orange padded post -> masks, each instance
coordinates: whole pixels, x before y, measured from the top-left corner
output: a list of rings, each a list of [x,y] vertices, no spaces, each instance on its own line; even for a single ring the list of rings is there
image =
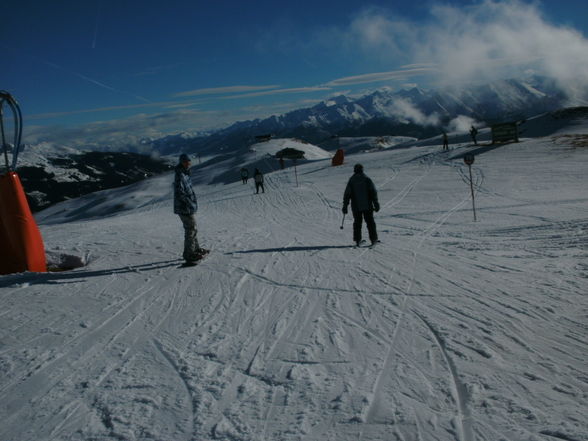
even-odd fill
[[[343,149],[338,149],[336,152],[335,156],[332,159],[332,166],[339,166],[343,164],[344,160],[344,153]]]
[[[37,225],[30,210],[23,187],[17,173],[11,171],[0,177],[0,274],[8,274],[27,271],[40,272],[46,272],[46,261],[43,241]]]

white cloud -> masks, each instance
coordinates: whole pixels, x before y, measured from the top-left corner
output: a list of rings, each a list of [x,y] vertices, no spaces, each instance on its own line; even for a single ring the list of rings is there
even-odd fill
[[[478,122],[474,119],[468,116],[463,115],[459,115],[459,116],[451,120],[447,125],[447,130],[451,132],[457,132],[462,133],[469,132],[470,128],[474,126],[478,128],[482,126],[482,124]]]
[[[383,54],[394,57],[405,57],[404,52],[406,45],[418,38],[417,29],[412,23],[392,15],[389,11],[379,8],[369,7],[361,12],[352,22],[350,26],[351,40],[358,42],[363,49],[376,54]]]
[[[53,142],[68,146],[89,149],[118,148],[138,145],[142,139],[151,137],[155,138],[179,132],[196,132],[213,127],[220,128],[221,124],[227,120],[227,115],[221,111],[178,110],[178,111],[150,115],[144,114],[139,114],[129,118],[97,122],[74,127],[42,126],[31,126],[25,127],[24,139],[26,143],[34,144],[42,142]]]
[[[341,78],[330,81],[325,85],[332,87],[353,85],[370,83],[397,80],[402,80],[416,76],[421,75],[429,74],[435,71],[435,68],[431,67],[415,67],[385,72],[371,73]]]
[[[490,79],[507,74],[520,74],[531,65],[540,72],[556,78],[566,90],[570,82],[580,81],[588,85],[588,41],[578,32],[568,28],[558,27],[547,22],[535,6],[517,1],[509,1],[499,2],[487,0],[476,7],[465,10],[446,7],[436,7],[432,13],[439,19],[438,25],[429,30],[431,37],[418,48],[421,56],[433,61],[438,65],[446,81],[466,81],[474,79]]]
[[[142,108],[156,107],[173,105],[175,103],[170,101],[166,102],[153,102],[142,104],[120,105],[85,109],[81,109],[59,112],[52,112],[48,113],[27,115],[28,120],[59,118],[65,116],[76,115],[88,113],[103,112],[107,112],[117,110],[139,109]]]
[[[391,108],[395,116],[405,120],[407,122],[411,122],[419,125],[428,126],[435,126],[439,125],[440,121],[439,115],[435,113],[428,115],[426,115],[413,105],[409,100],[401,99],[397,99],[392,104]]]
[[[248,98],[262,96],[266,96],[282,94],[289,94],[308,93],[320,91],[330,90],[330,87],[320,86],[310,86],[312,87],[288,88],[280,89],[258,92],[222,97],[222,99],[233,99]]]
[[[264,85],[260,86],[240,85],[230,86],[211,88],[204,88],[181,92],[177,93],[172,96],[177,97],[182,97],[204,95],[219,94],[217,95],[232,93],[237,93],[250,92],[271,89],[275,89],[279,87],[278,85]]]
[[[537,73],[556,78],[561,88],[571,95],[588,87],[588,41],[579,31],[550,23],[544,18],[537,4],[514,0],[485,0],[468,7],[434,6],[431,10],[431,20],[424,23],[398,19],[381,10],[368,9],[352,22],[347,31],[349,40],[356,39],[358,48],[376,56],[386,52],[391,62],[401,60],[418,66],[405,66],[407,74],[413,69],[418,73],[435,70],[435,75],[430,78],[442,85],[469,82],[494,80],[500,78],[518,76],[531,66]]]

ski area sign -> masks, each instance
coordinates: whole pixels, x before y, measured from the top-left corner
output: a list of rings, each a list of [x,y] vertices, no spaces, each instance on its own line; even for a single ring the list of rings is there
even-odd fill
[[[510,141],[519,142],[518,123],[516,122],[511,122],[507,123],[496,124],[491,126],[492,136],[492,144],[497,143],[506,142]]]

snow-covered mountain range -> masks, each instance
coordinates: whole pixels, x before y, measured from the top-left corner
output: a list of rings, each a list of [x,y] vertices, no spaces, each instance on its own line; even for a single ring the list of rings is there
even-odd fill
[[[396,91],[381,89],[359,98],[351,98],[341,95],[320,103],[312,107],[295,110],[282,115],[275,115],[268,118],[239,122],[205,137],[190,137],[183,135],[151,141],[153,148],[164,154],[175,153],[182,149],[194,152],[209,152],[222,147],[237,148],[251,144],[257,135],[272,134],[278,137],[290,137],[299,138],[320,145],[335,136],[407,136],[417,138],[426,138],[437,134],[442,130],[468,130],[471,124],[484,125],[491,123],[523,119],[566,106],[570,101],[551,80],[541,77],[532,77],[524,81],[515,79],[495,81],[491,83],[433,90],[426,90],[418,88]],[[582,100],[576,100],[573,104],[588,104]]]

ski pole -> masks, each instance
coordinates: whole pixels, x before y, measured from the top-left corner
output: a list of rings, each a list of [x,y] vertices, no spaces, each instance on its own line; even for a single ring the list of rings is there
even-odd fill
[[[342,222],[340,228],[341,229],[343,229],[343,224],[345,219],[345,215],[346,215],[344,212]]]

